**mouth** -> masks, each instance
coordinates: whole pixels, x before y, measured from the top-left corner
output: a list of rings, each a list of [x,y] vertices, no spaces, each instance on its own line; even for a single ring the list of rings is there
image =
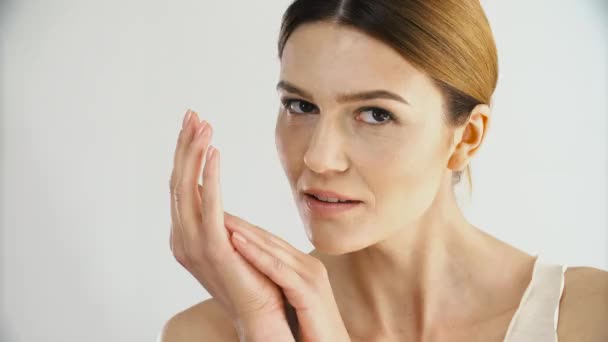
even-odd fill
[[[333,198],[324,198],[313,194],[305,193],[303,197],[306,206],[313,217],[323,218],[334,217],[340,214],[344,214],[349,212],[362,206],[363,202],[359,200],[345,200]]]
[[[313,200],[314,200],[325,203],[332,204],[346,204],[361,203],[362,201],[357,200],[343,199],[327,197],[325,197],[309,193],[304,193],[305,196]]]

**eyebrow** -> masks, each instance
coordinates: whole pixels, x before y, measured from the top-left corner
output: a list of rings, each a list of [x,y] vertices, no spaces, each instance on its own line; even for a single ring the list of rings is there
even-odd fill
[[[379,98],[389,99],[401,102],[407,105],[411,105],[408,101],[396,94],[386,90],[372,90],[368,91],[353,93],[345,93],[337,95],[337,101],[340,103],[367,100]],[[313,99],[313,96],[308,92],[300,88],[289,82],[284,80],[280,80],[276,87],[277,91],[282,89],[288,92],[300,95],[308,98]]]

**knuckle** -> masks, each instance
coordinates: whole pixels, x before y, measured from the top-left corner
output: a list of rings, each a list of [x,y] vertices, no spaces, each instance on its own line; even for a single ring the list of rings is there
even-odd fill
[[[275,246],[276,245],[276,241],[275,240],[271,235],[267,234],[266,233],[263,237],[263,242],[267,245],[271,246]]]
[[[285,265],[283,262],[283,261],[276,257],[272,257],[272,267],[276,272],[280,272],[284,270]]]
[[[169,181],[170,193],[173,195],[175,195],[175,193],[177,185],[177,177],[176,175],[172,175],[170,180]]]
[[[177,181],[175,185],[173,187],[173,196],[178,203],[181,201],[183,193],[186,191],[184,183],[180,180],[181,181]]]

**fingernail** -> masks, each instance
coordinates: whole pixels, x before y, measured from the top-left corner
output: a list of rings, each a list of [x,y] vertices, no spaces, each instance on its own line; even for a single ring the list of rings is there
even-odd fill
[[[235,239],[241,243],[246,244],[247,242],[243,235],[242,235],[237,232],[233,232],[232,234]]]
[[[195,137],[198,137],[203,131],[206,127],[207,126],[207,122],[206,121],[202,121],[196,133]]]
[[[190,109],[188,109],[183,120],[182,127],[183,129],[186,125],[186,122],[187,124],[189,117],[190,119],[191,113],[192,113]]]

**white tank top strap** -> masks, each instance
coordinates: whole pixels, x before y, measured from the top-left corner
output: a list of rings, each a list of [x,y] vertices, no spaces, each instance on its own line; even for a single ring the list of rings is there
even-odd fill
[[[537,253],[531,279],[523,295],[519,305],[510,323],[505,336],[504,342],[557,342],[557,328],[559,312],[559,305],[564,287],[564,275],[567,265],[561,265],[544,262]]]

